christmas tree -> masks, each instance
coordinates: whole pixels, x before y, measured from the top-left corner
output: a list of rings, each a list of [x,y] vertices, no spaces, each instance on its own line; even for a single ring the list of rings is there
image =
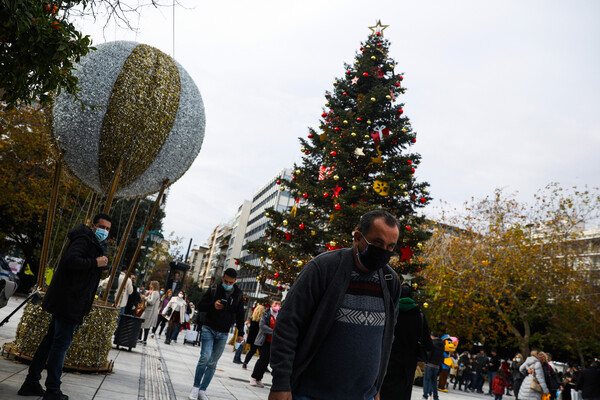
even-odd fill
[[[388,56],[390,42],[382,37],[385,26],[379,22],[370,28],[372,32],[357,54],[353,65],[346,64],[344,77],[335,80],[332,92],[325,92],[326,101],[319,130],[309,129],[308,138],[300,138],[301,150],[304,154],[301,165],[294,165],[292,180],[279,182],[282,191],[287,189],[295,199],[295,205],[284,213],[270,208],[265,212],[269,220],[266,237],[246,245],[247,251],[260,255],[260,267],[242,263],[245,268],[258,268],[258,279],[263,283],[275,285],[281,290],[287,285],[292,284],[304,264],[323,251],[352,246],[352,234],[361,216],[370,210],[382,208],[397,216],[401,227],[396,257],[389,263],[400,274],[415,275],[423,267],[416,256],[429,234],[423,228],[424,219],[415,213],[431,200],[427,191],[428,183],[416,183],[415,173],[420,161],[420,154],[409,152],[409,148],[416,142],[416,135],[398,97],[405,93],[402,74],[396,73],[396,62]]]

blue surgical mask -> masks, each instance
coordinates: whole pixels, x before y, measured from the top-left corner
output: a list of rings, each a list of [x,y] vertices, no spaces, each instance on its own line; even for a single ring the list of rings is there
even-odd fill
[[[229,291],[233,289],[234,285],[227,285],[224,283],[222,283],[222,287],[227,291]]]
[[[96,228],[95,233],[95,235],[99,242],[102,242],[108,237],[109,233],[107,230]]]
[[[164,291],[160,291],[160,294],[163,295],[164,295]]]

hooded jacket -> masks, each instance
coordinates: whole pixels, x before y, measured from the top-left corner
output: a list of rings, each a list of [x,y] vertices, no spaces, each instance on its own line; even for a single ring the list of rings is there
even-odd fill
[[[59,263],[42,303],[43,309],[53,315],[56,319],[70,323],[81,324],[91,308],[103,269],[98,267],[96,258],[104,255],[104,251],[91,229],[85,225],[81,225],[68,232],[69,243]]]
[[[297,387],[300,377],[312,360],[333,324],[337,310],[343,299],[349,284],[354,263],[353,248],[345,248],[320,254],[312,260],[303,268],[284,301],[278,315],[271,344],[271,361],[273,382],[271,391],[291,391]],[[378,391],[382,385],[387,366],[392,344],[397,313],[397,304],[400,293],[400,283],[396,274],[388,265],[378,271],[383,294],[386,315],[379,372],[375,385]]]
[[[199,312],[206,312],[206,318],[203,324],[219,332],[228,332],[232,325],[235,323],[240,335],[244,333],[244,310],[243,291],[235,283],[232,294],[228,295],[222,285],[219,285],[206,291],[195,309]],[[224,309],[218,310],[214,307],[214,303],[221,299],[227,299]]]

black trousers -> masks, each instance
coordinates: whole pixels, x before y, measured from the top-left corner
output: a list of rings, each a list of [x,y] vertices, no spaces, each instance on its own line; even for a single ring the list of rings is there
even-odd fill
[[[259,381],[262,379],[270,362],[270,348],[271,344],[265,341],[263,345],[259,347],[260,354],[259,359],[256,363],[253,371],[251,377]]]
[[[417,357],[403,355],[403,356],[390,357],[386,374],[380,392],[380,400],[411,400],[412,389],[417,362]]]
[[[244,364],[248,364],[248,363],[251,359],[258,349],[259,347],[253,344],[252,343],[250,349],[247,353],[245,357]]]

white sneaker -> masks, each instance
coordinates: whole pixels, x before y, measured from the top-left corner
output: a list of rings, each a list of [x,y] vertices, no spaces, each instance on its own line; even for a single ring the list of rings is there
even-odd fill
[[[206,395],[205,391],[201,391],[203,390],[199,391],[199,400],[209,400],[208,396]]]
[[[265,387],[261,380],[257,380],[256,382],[256,386],[260,388],[264,388]]]
[[[198,399],[199,389],[198,387],[193,387],[188,397],[189,400],[196,400]]]
[[[252,386],[258,386],[257,384],[257,380],[255,378],[251,377],[249,379],[251,387]]]

